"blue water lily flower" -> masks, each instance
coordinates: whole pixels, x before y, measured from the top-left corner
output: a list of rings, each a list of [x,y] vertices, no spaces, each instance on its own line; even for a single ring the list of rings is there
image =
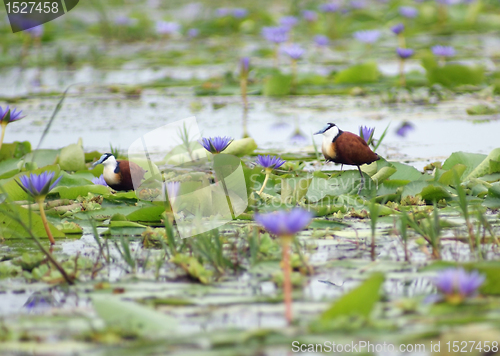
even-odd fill
[[[339,10],[340,6],[338,3],[334,2],[328,2],[330,3],[326,3],[319,6],[320,11],[327,13],[330,13],[335,12]]]
[[[405,48],[398,48],[397,47],[396,52],[401,59],[406,59],[410,57],[414,54],[414,50],[413,49]]]
[[[104,179],[103,174],[102,174],[98,177],[96,177],[92,179],[92,183],[94,183],[96,185],[108,186],[108,185]]]
[[[414,125],[407,121],[404,121],[397,130],[396,133],[398,136],[402,137],[406,137],[406,136],[410,131],[414,130]]]
[[[391,26],[391,30],[394,34],[398,35],[404,31],[405,27],[403,23],[399,23],[392,27]]]
[[[236,18],[240,19],[246,17],[248,14],[248,10],[244,8],[235,8],[232,10],[232,14],[234,18]]]
[[[243,73],[247,74],[249,70],[250,58],[248,57],[243,57],[240,59],[241,71],[242,75]]]
[[[300,45],[296,44],[290,44],[290,45],[282,47],[281,51],[286,54],[291,58],[294,60],[298,60],[299,59],[304,55],[305,51]]]
[[[161,35],[171,35],[180,31],[180,26],[178,23],[174,22],[158,21],[156,24],[156,32]]]
[[[366,126],[361,126],[359,127],[360,137],[364,139],[367,144],[370,144],[373,138],[373,136],[375,128],[371,128]]]
[[[295,26],[298,22],[298,20],[296,17],[292,16],[285,16],[281,18],[280,17],[279,23],[280,21],[280,25],[286,28],[290,29]]]
[[[277,44],[282,43],[288,41],[288,33],[289,29],[284,27],[264,27],[261,32],[263,37],[268,41]]]
[[[418,16],[418,9],[414,8],[416,7],[406,6],[401,6],[399,9],[400,14],[404,17],[409,18],[414,18]]]
[[[268,155],[266,156],[258,155],[256,162],[258,164],[264,168],[276,169],[282,166],[286,161],[277,156],[272,156]]]
[[[437,46],[432,47],[432,51],[434,55],[442,57],[451,57],[455,55],[455,50],[453,47],[449,46],[435,45]]]
[[[20,182],[15,180],[22,189],[27,193],[36,199],[43,199],[59,182],[62,178],[62,176],[53,181],[54,176],[56,172],[50,171],[51,172],[45,171],[39,175],[32,173],[29,176],[25,175],[20,177]]]
[[[466,298],[476,295],[478,288],[485,282],[485,276],[481,275],[477,271],[467,272],[462,268],[449,268],[440,272],[433,281],[437,289],[443,296],[445,300],[452,304],[459,304]]]
[[[281,211],[265,214],[256,214],[254,218],[257,223],[265,228],[266,230],[275,235],[284,237],[291,236],[305,228],[310,222],[312,217],[311,213],[300,208],[296,208],[288,212],[286,211]]]
[[[309,10],[304,10],[303,12],[302,10],[302,15],[305,20],[309,22],[313,22],[317,20],[318,18],[317,12]]]
[[[377,41],[380,36],[380,31],[376,30],[367,30],[363,31],[358,31],[354,33],[354,37],[361,42],[371,44]]]
[[[17,111],[17,109],[10,109],[10,106],[6,106],[4,110],[0,105],[0,121],[3,123],[8,123],[16,121],[21,119],[25,117],[26,116],[21,116],[22,111]]]
[[[198,36],[199,34],[199,29],[196,28],[192,28],[187,31],[187,36],[190,38],[194,38]]]
[[[233,140],[232,138],[224,136],[225,137],[216,136],[218,137],[201,138],[198,142],[208,151],[214,154],[217,154],[223,151],[230,145]]]
[[[314,37],[314,41],[316,45],[321,47],[328,46],[329,42],[329,38],[327,36],[323,35],[317,35]]]

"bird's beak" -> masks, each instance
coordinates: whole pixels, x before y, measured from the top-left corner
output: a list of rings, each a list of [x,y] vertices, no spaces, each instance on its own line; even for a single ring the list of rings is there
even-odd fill
[[[322,128],[322,129],[315,133],[314,134],[314,135],[321,134],[322,134],[327,131],[330,127],[330,125],[326,125],[326,126]]]
[[[95,162],[91,165],[91,169],[93,169],[93,168],[101,163],[102,163],[100,159],[99,160]]]

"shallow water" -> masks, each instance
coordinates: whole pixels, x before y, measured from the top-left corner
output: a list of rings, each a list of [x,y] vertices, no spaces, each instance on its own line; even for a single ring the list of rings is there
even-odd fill
[[[338,96],[293,97],[284,99],[271,99],[259,97],[250,97],[251,106],[247,120],[248,134],[254,139],[261,150],[271,149],[296,152],[305,150],[311,152],[311,135],[328,122],[334,122],[343,130],[357,133],[360,125],[376,127],[375,138],[379,137],[390,123],[390,127],[379,153],[389,160],[406,161],[420,169],[429,162],[446,159],[453,152],[461,151],[487,154],[498,145],[497,134],[500,130],[500,115],[492,115],[485,117],[469,117],[464,110],[480,101],[469,95],[462,95],[453,100],[426,106],[407,104],[381,105],[376,98],[357,98]],[[195,115],[201,132],[203,136],[227,135],[238,138],[243,136],[243,115],[239,97],[218,97],[166,96],[155,90],[145,90],[140,99],[127,100],[120,96],[107,93],[100,95],[71,95],[66,101],[41,148],[59,148],[78,141],[82,137],[85,150],[108,151],[110,145],[125,150],[139,137],[161,126]],[[49,118],[58,98],[27,99],[21,107],[31,113],[23,121],[23,125],[16,123],[8,126],[8,140],[28,140],[34,143],[39,141],[43,127]],[[415,128],[404,139],[395,133],[403,121],[410,121]],[[199,111],[192,112],[192,102],[202,107]],[[303,136],[293,138],[298,128]],[[315,136],[315,143],[320,146],[321,137]]]

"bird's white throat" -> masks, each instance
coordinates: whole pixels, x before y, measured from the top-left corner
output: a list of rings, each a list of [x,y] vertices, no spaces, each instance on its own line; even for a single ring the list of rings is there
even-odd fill
[[[114,156],[109,156],[103,163],[104,168],[103,171],[103,176],[105,180],[108,184],[116,184],[120,183],[117,174],[114,173],[115,170],[117,165],[117,162]]]
[[[339,130],[337,126],[334,126],[332,127],[323,133],[323,146],[331,144],[333,141],[338,135],[340,131]]]

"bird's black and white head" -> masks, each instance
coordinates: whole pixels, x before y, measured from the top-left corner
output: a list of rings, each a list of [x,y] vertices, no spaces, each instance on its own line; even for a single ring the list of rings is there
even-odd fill
[[[99,160],[94,163],[93,163],[92,167],[94,167],[100,164],[102,164],[106,167],[109,167],[113,169],[116,167],[117,163],[117,162],[113,154],[109,153],[106,153],[102,155]]]
[[[328,123],[327,125],[317,132],[314,134],[323,134],[325,142],[326,141],[333,142],[342,132],[336,125],[332,123]]]

